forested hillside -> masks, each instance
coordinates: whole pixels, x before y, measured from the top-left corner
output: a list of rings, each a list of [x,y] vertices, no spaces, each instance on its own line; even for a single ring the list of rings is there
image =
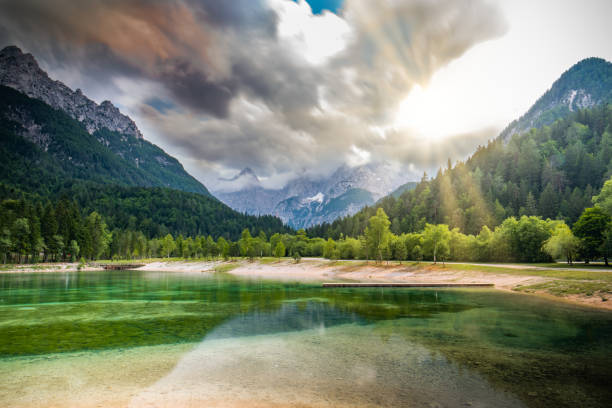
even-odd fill
[[[591,109],[578,111],[551,125],[514,136],[507,144],[500,138],[477,150],[468,160],[442,170],[433,178],[424,177],[414,190],[405,192],[398,197],[389,196],[378,202],[376,206],[365,208],[353,216],[340,219],[332,223],[314,227],[308,230],[309,235],[337,238],[342,234],[356,237],[362,234],[370,217],[374,215],[379,207],[384,209],[391,221],[391,230],[395,234],[422,231],[426,223],[437,224],[446,224],[467,234],[478,234],[484,225],[492,228],[500,224],[507,217],[524,215],[563,220],[570,225],[576,221],[584,209],[592,205],[591,199],[601,188],[604,182],[612,173],[612,105],[602,105]]]
[[[164,235],[168,233],[196,235],[202,234],[236,239],[244,228],[270,233],[286,231],[280,219],[270,216],[259,217],[249,216],[236,212],[210,195],[205,187],[187,173],[179,162],[158,147],[144,140],[104,129],[89,134],[83,125],[63,112],[53,108],[41,101],[30,98],[10,88],[0,86],[0,193],[0,201],[6,200],[8,207],[3,205],[4,216],[0,224],[0,231],[7,236],[17,228],[14,224],[17,219],[28,219],[30,234],[35,234],[35,225],[43,215],[31,209],[49,205],[56,207],[65,201],[79,210],[75,219],[95,211],[100,214],[110,229],[138,231],[148,238]],[[73,230],[69,236],[58,234],[67,246],[78,234]],[[59,220],[61,226],[67,220]]]
[[[0,153],[4,159],[0,164],[0,180],[26,190],[49,194],[68,179],[77,179],[130,186],[157,187],[166,187],[208,195],[207,189],[184,170],[181,164],[158,147],[142,139],[103,129],[90,134],[83,125],[62,111],[55,109],[43,102],[29,97],[11,88],[0,86]]]

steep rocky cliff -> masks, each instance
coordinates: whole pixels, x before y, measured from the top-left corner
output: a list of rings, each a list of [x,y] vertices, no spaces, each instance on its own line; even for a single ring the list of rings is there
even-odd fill
[[[91,135],[98,130],[105,129],[142,139],[142,135],[136,125],[128,116],[124,115],[109,101],[104,101],[99,105],[82,94],[80,89],[74,91],[61,82],[51,79],[39,66],[32,54],[25,54],[17,46],[8,46],[0,51],[0,85],[13,88],[30,97],[41,100],[54,108],[62,110],[75,119],[82,123]]]
[[[17,47],[11,46],[0,51],[0,134],[0,151],[4,152],[3,159],[12,154],[14,160],[0,176],[0,180],[11,184],[16,180],[30,179],[27,174],[19,175],[11,170],[19,168],[18,164],[33,163],[30,167],[46,162],[49,168],[53,168],[53,178],[88,180],[112,184],[147,187],[163,187],[209,195],[208,189],[186,172],[180,162],[157,146],[144,139],[133,121],[108,102],[97,105],[78,90],[74,92],[61,82],[53,80],[40,67],[32,55],[23,53]],[[23,154],[25,150],[30,151],[27,158]],[[25,142],[30,142],[35,146],[30,146]]]

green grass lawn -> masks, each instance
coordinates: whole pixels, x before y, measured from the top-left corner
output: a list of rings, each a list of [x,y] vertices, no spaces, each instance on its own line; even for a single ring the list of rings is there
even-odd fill
[[[543,291],[556,296],[578,295],[593,296],[600,296],[603,301],[607,301],[612,295],[612,282],[592,281],[556,280],[533,285],[522,286],[515,288],[515,290],[528,293],[532,293],[538,291]]]
[[[214,271],[218,273],[226,273],[240,266],[240,263],[235,262],[233,263],[224,263],[217,265],[214,267]]]
[[[443,266],[439,263],[436,267],[456,270],[485,272],[496,273],[501,273],[513,275],[530,276],[536,276],[574,280],[594,280],[612,282],[612,272],[598,271],[583,271],[579,270],[573,271],[549,269],[525,269],[504,267],[492,266],[487,266],[464,264],[454,264]]]

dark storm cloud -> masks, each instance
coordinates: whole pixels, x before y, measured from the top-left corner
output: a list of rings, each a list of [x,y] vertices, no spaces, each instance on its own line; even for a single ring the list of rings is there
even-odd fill
[[[43,1],[31,0],[0,1],[0,41],[4,44],[18,44],[52,66],[64,65],[77,66],[87,71],[87,75],[99,80],[118,74],[145,77],[159,82],[168,89],[179,102],[196,111],[223,117],[227,116],[228,104],[235,95],[242,81],[233,77],[233,61],[226,48],[235,45],[229,41],[255,32],[257,37],[273,40],[276,30],[276,14],[262,2],[249,0],[230,1],[202,0],[196,1],[92,0],[75,2],[66,0]]]
[[[185,104],[198,111],[210,113],[218,117],[227,117],[229,104],[236,91],[235,83],[228,81],[225,83],[217,83],[211,80],[207,74],[194,68],[189,60],[178,58],[164,63],[158,79],[170,90],[175,97]]]

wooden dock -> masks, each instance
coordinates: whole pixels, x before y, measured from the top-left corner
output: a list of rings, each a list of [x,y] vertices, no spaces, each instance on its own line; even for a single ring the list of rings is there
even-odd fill
[[[102,264],[104,265],[100,265],[106,270],[124,270],[135,269],[146,265],[142,264]]]
[[[339,283],[324,283],[321,285],[325,288],[352,288],[365,287],[391,287],[418,288],[444,288],[467,287],[494,287],[494,284],[488,283],[412,283],[392,282],[386,283],[382,282],[361,282],[357,283],[353,282],[343,282]]]

